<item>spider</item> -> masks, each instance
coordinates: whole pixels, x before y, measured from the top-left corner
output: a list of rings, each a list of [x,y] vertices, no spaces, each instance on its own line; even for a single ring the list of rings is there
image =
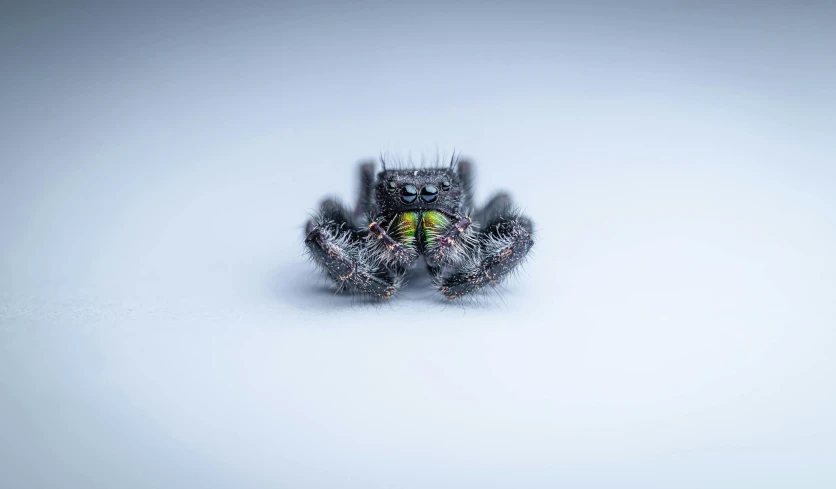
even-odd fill
[[[375,175],[376,163],[369,161],[359,164],[360,186],[359,198],[353,212],[334,198],[325,199],[316,214],[307,222],[305,244],[310,256],[338,286],[338,290],[347,290],[379,300],[388,299],[402,287],[407,270],[414,268],[421,256],[436,286],[447,299],[455,299],[499,283],[523,261],[533,245],[533,225],[531,220],[514,208],[510,196],[504,192],[498,193],[482,208],[468,215],[473,206],[473,164],[454,156],[449,163],[428,168],[403,167],[389,168],[381,156],[383,170]]]

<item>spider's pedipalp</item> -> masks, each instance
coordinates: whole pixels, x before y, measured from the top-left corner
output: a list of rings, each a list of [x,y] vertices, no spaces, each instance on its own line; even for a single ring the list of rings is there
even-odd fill
[[[450,224],[444,233],[437,232],[437,228],[428,227],[429,245],[425,253],[428,265],[434,266],[455,265],[459,264],[476,250],[478,246],[478,237],[477,227],[469,216],[463,216]]]
[[[398,265],[410,269],[418,257],[418,254],[408,241],[406,245],[399,242],[393,238],[382,228],[378,222],[374,221],[369,226],[369,234],[367,240],[367,245],[370,256],[379,257],[379,261],[387,266],[391,266]]]

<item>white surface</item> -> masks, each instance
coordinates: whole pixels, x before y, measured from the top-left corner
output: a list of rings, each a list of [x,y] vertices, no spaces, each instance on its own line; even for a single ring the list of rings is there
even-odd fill
[[[40,20],[33,32],[64,24],[69,33],[46,44],[70,52],[51,63],[34,47],[31,62],[13,58],[19,68],[8,99],[19,120],[4,119],[0,268],[0,475],[12,487],[830,487],[836,482],[835,366],[836,287],[833,99],[826,99],[824,78],[805,87],[803,75],[769,78],[775,62],[800,63],[793,53],[780,53],[735,75],[724,69],[727,53],[750,53],[714,31],[673,48],[652,38],[626,38],[658,48],[648,51],[582,30],[560,35],[537,31],[537,16],[526,18],[524,36],[508,35],[527,52],[497,37],[451,43],[380,43],[361,23],[340,23],[324,37],[275,27],[260,16],[229,19],[229,32],[202,34],[212,17],[152,37],[163,49],[149,47],[136,24],[125,20],[125,42],[110,45],[83,37],[84,21]],[[520,279],[471,306],[441,301],[419,274],[397,299],[376,308],[332,293],[303,258],[302,224],[326,193],[354,199],[356,160],[384,150],[434,154],[454,147],[476,158],[480,203],[494,190],[507,187],[537,223],[537,243]],[[540,41],[598,41],[568,54],[552,55]],[[389,19],[381,32],[404,34],[405,24]],[[668,63],[691,52],[694,69]],[[617,64],[605,54],[623,48]]]

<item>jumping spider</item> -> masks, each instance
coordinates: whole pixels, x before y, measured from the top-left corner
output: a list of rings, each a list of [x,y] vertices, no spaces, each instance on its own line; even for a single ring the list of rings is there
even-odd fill
[[[501,281],[524,259],[533,245],[531,220],[514,209],[508,193],[498,193],[483,207],[469,216],[466,211],[473,208],[473,165],[453,157],[450,164],[428,168],[407,168],[387,169],[383,159],[383,170],[375,175],[375,162],[360,164],[360,196],[353,212],[334,199],[325,200],[316,214],[307,222],[305,244],[311,257],[339,287],[377,299],[388,299],[401,287],[407,270],[413,268],[422,254],[436,285],[447,299],[455,299]]]

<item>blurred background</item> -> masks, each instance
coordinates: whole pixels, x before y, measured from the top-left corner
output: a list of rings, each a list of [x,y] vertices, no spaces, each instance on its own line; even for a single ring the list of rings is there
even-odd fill
[[[836,482],[836,359],[836,163],[836,8],[826,2],[610,2],[471,2],[415,5],[386,2],[185,2],[169,3],[21,2],[0,7],[0,483],[5,487],[625,487],[648,488],[833,487]],[[445,303],[419,273],[395,300],[375,306],[332,292],[303,255],[302,224],[326,194],[354,199],[357,161],[386,152],[420,161],[456,150],[478,164],[477,200],[506,187],[537,224],[537,243],[519,278],[471,303]]]

